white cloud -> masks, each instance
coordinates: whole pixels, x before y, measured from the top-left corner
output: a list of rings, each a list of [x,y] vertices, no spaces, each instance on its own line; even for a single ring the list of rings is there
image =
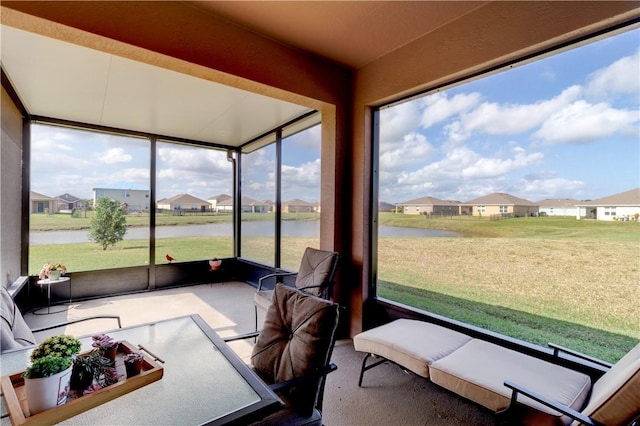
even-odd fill
[[[147,187],[149,186],[150,178],[150,172],[148,168],[126,168],[128,169],[123,169],[118,172],[119,178],[127,182],[137,183],[138,184]]]
[[[414,131],[419,127],[421,114],[420,108],[418,102],[407,102],[390,108],[384,109],[380,111],[380,140],[384,144],[401,142],[406,134]]]
[[[523,197],[527,198],[528,196],[535,197],[529,201],[535,202],[547,198],[579,198],[579,195],[586,185],[584,181],[561,178],[557,178],[541,179],[521,179],[518,186],[519,190]]]
[[[126,153],[123,148],[110,148],[105,152],[99,155],[99,161],[106,164],[126,163],[131,162],[132,158],[130,154]]]
[[[491,135],[513,135],[520,134],[535,128],[559,110],[569,104],[579,96],[582,90],[579,86],[571,86],[552,99],[531,104],[519,104],[504,105],[496,103],[482,103],[474,110],[461,116],[459,124],[448,127],[449,137],[457,139],[468,138],[473,131]]]
[[[468,111],[474,108],[480,101],[481,96],[478,92],[470,93],[463,93],[454,95],[450,100],[447,94],[442,92],[428,96],[416,102],[423,109],[420,123],[423,128],[426,129],[451,117]]]
[[[381,144],[380,162],[380,167],[386,170],[400,169],[409,165],[421,163],[428,160],[428,158],[436,152],[436,149],[429,143],[424,135],[412,132],[405,135],[401,143],[395,143]]]
[[[523,169],[542,160],[543,154],[538,152],[529,154],[521,147],[517,147],[513,149],[514,157],[505,159],[497,158],[479,158],[472,164],[462,170],[462,177],[466,179],[483,179],[502,176],[515,171]]]
[[[638,49],[634,55],[621,58],[605,68],[596,71],[589,75],[586,90],[588,94],[597,98],[610,98],[617,95],[626,94],[634,96],[637,102],[640,92],[640,49]]]
[[[320,197],[320,159],[316,159],[315,161],[307,162],[297,166],[282,165],[282,195],[285,200],[297,198],[310,202],[318,201]]]
[[[511,158],[489,157],[484,157],[466,147],[460,147],[446,153],[445,157],[439,161],[433,162],[414,172],[403,172],[399,174],[398,180],[399,184],[412,184],[424,182],[432,182],[446,180],[469,180],[501,177],[511,172],[523,169],[538,162],[543,158],[543,154],[538,152],[527,154],[523,148],[519,147],[512,148],[512,154]]]
[[[534,139],[545,145],[566,144],[586,144],[617,133],[637,134],[637,130],[634,131],[632,127],[640,122],[640,110],[630,111],[616,109],[605,103],[591,104],[581,100],[575,102],[551,116],[533,136]]]

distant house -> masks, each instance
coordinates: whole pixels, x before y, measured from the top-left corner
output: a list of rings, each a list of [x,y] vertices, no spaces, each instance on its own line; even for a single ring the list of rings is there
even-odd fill
[[[586,202],[580,202],[578,206],[585,209],[586,213],[584,216],[580,215],[576,215],[577,219],[584,217],[600,220],[638,220],[636,215],[640,215],[640,188],[635,189],[594,200]]]
[[[199,211],[203,212],[209,209],[211,204],[206,200],[200,199],[189,194],[180,194],[157,201],[157,207],[159,210],[182,211]]]
[[[220,194],[206,198],[208,203],[213,212],[214,211],[218,212],[219,211],[225,211],[227,210],[223,208],[221,209],[218,208],[219,203],[220,203],[227,200],[232,200],[232,196],[225,194]]]
[[[314,208],[314,204],[298,199],[293,199],[282,203],[282,213],[313,213],[315,209]]]
[[[563,198],[561,199],[546,199],[538,201],[539,213],[549,216],[586,216],[586,207],[576,207],[579,201],[571,198]]]
[[[216,202],[215,212],[232,212],[233,210],[233,198],[231,197],[228,199],[220,200]]]
[[[65,193],[56,197],[58,201],[57,212],[70,212],[77,208],[81,206],[82,202],[80,198],[67,193]]]
[[[460,215],[459,211],[460,201],[443,200],[428,196],[427,196],[416,199],[407,201],[396,205],[404,214],[415,214],[438,215],[451,216]]]
[[[268,201],[258,201],[253,199],[249,197],[241,197],[241,212],[246,213],[267,213],[271,211],[272,203]]]
[[[29,192],[30,196],[29,209],[30,213],[41,213],[52,214],[56,212],[58,208],[58,199],[51,197],[32,191]]]
[[[142,211],[149,211],[150,207],[150,192],[148,189],[144,189],[139,185],[123,183],[121,184],[114,184],[110,187],[93,188],[93,198],[94,206],[99,198],[106,197],[119,202],[129,211],[133,212]]]
[[[241,197],[241,213],[268,213],[271,209],[272,203],[265,201],[258,201],[249,197]],[[217,205],[217,211],[222,211],[233,212],[233,200],[231,197],[230,199],[221,201]]]
[[[397,212],[396,210],[396,206],[393,204],[384,201],[380,201],[378,205],[378,211],[381,212]]]
[[[461,214],[476,216],[487,216],[509,214],[519,217],[529,216],[538,212],[538,206],[530,201],[505,193],[493,193],[488,195],[465,202],[461,204]]]

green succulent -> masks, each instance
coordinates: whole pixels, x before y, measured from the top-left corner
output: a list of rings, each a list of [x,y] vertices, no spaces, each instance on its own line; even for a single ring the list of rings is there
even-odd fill
[[[48,356],[57,356],[69,358],[78,353],[81,347],[81,342],[72,336],[68,335],[56,335],[58,336],[53,336],[46,339],[37,346],[31,353],[31,361],[33,362],[40,358]]]
[[[26,370],[23,377],[29,379],[34,379],[38,378],[49,377],[68,369],[72,364],[71,360],[67,357],[53,356],[45,356],[35,360]]]

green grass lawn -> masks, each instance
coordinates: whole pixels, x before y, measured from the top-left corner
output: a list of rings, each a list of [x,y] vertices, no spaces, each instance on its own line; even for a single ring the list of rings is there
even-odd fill
[[[556,217],[518,218],[495,221],[472,217],[432,218],[383,212],[378,219],[381,225],[455,231],[463,238],[378,238],[378,292],[379,296],[541,345],[554,342],[612,362],[616,361],[640,340],[640,309],[637,302],[640,298],[640,222],[609,222]],[[30,271],[37,273],[43,262],[62,261],[72,271],[142,265],[148,262],[148,240],[121,242],[105,252],[95,243],[30,247]],[[164,254],[170,253],[180,261],[232,256],[232,237],[203,237],[160,239],[156,240],[156,264],[165,263]],[[59,230],[88,228],[88,218],[72,218],[67,215],[32,215],[32,228]],[[318,245],[318,239],[287,238],[283,246],[283,267],[296,270],[304,247]],[[248,238],[243,240],[243,253],[249,258],[267,263],[273,258],[273,238]],[[231,222],[231,215],[199,216],[168,216],[158,216],[158,223],[166,226],[202,223]],[[148,217],[128,215],[127,224],[148,226]],[[243,215],[243,220],[274,220],[271,214]],[[287,220],[313,220],[313,215],[286,215]]]

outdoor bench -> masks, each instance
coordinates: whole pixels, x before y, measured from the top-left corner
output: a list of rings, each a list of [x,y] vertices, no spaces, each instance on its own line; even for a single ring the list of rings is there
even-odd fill
[[[538,425],[568,425],[578,418],[582,423],[594,425],[627,425],[640,416],[640,343],[615,365],[602,362],[603,366],[612,367],[592,385],[590,377],[580,372],[546,361],[428,322],[406,319],[399,319],[354,336],[354,350],[366,353],[358,380],[361,387],[364,372],[386,361],[390,361],[431,381],[436,384],[485,407],[504,417],[516,413],[520,422]],[[366,364],[371,355],[382,359]],[[555,353],[568,350],[555,346]],[[573,351],[569,351],[572,356],[581,356]],[[554,407],[549,407],[549,401],[555,402]],[[594,358],[586,357],[593,362]]]

